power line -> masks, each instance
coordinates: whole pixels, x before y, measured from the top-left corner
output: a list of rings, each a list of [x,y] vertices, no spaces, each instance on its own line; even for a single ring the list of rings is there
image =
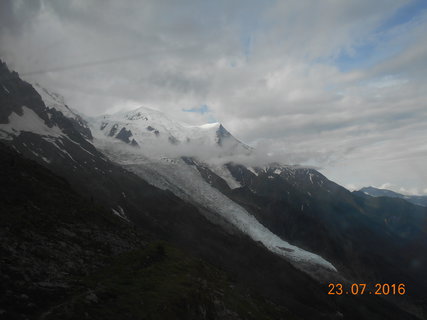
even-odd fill
[[[120,61],[131,60],[136,59],[143,56],[143,53],[138,53],[140,54],[136,54],[128,56],[112,58],[104,60],[85,62],[83,63],[66,66],[62,66],[54,67],[47,69],[43,70],[39,70],[28,72],[21,74],[23,76],[27,76],[52,72],[55,72],[68,70],[88,67],[97,65],[108,64],[114,62]]]
[[[50,68],[21,73],[18,75],[22,77],[31,76],[40,74],[44,74],[52,72],[57,72],[69,70],[76,69],[84,68],[93,66],[107,64],[122,61],[137,59],[145,55],[142,53],[135,54],[126,56],[118,57],[102,60],[85,62],[72,65],[52,67]],[[15,78],[13,75],[8,77],[1,77],[0,82],[4,82],[9,81]]]

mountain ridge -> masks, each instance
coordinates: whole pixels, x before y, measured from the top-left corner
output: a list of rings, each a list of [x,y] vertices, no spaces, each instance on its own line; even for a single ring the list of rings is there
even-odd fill
[[[406,195],[390,190],[386,189],[376,188],[371,186],[369,187],[364,187],[358,190],[358,192],[361,192],[370,196],[377,197],[383,197],[400,198],[417,205],[427,207],[427,196],[419,195]]]
[[[135,148],[121,139],[104,134],[99,125],[93,133],[93,140],[88,140],[63,113],[45,105],[38,94],[18,78],[9,76],[10,71],[0,68],[1,76],[13,78],[5,91],[0,90],[0,115],[5,119],[0,126],[16,127],[17,122],[7,123],[12,113],[17,121],[30,110],[37,115],[50,131],[56,125],[62,134],[52,137],[23,130],[7,131],[1,139],[10,147],[67,179],[82,195],[120,213],[145,232],[173,243],[195,255],[235,275],[236,282],[248,287],[304,318],[311,319],[315,315],[327,319],[337,318],[339,313],[350,319],[373,318],[388,319],[398,313],[402,319],[412,319],[410,308],[404,305],[425,306],[425,285],[422,279],[416,279],[425,265],[425,246],[413,246],[415,238],[407,238],[407,230],[414,230],[421,240],[424,234],[422,229],[412,229],[413,221],[408,222],[406,231],[382,221],[382,209],[395,204],[383,199],[379,204],[344,191],[315,170],[282,166],[251,167],[227,161],[226,153],[217,167],[192,155],[188,157],[178,154],[143,154],[144,143]],[[330,273],[323,281],[342,280],[341,273],[352,280],[379,280],[381,271],[388,271],[388,279],[409,279],[410,295],[393,302],[376,297],[350,297],[334,300],[326,294],[327,290],[310,276],[300,271],[286,260],[266,249],[265,245],[252,239],[219,214],[220,209],[225,213],[238,206],[250,219],[256,219],[262,226],[290,243],[332,258],[339,272],[334,279]],[[179,176],[179,168],[184,168],[201,187],[195,190],[188,187],[185,175]],[[164,144],[172,148],[182,147],[186,142],[172,143],[165,134]],[[422,220],[425,216],[425,211],[404,205],[401,210],[415,210]],[[383,244],[388,239],[395,239],[387,246],[369,246],[369,239]],[[393,249],[405,253],[402,258],[384,255]],[[419,264],[405,270],[405,263],[417,257]],[[153,141],[157,141],[154,131],[143,128]],[[398,239],[404,239],[407,246],[402,248],[396,244]],[[210,206],[196,201],[201,194]],[[361,310],[354,309],[355,302],[364,304]],[[99,142],[107,143],[111,147],[108,151]],[[208,137],[215,143],[215,133]],[[27,109],[22,108],[22,101],[26,101]],[[342,253],[347,260],[339,260]],[[88,120],[90,129],[95,126]],[[422,310],[416,316],[422,318]],[[111,129],[116,123],[109,123]],[[210,190],[203,195],[202,190]],[[364,259],[357,259],[360,254]]]

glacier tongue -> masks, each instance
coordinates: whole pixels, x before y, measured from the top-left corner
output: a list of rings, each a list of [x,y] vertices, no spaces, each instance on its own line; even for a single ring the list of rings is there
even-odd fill
[[[320,256],[297,247],[283,240],[261,224],[241,206],[231,200],[204,180],[195,166],[188,165],[183,160],[166,158],[158,159],[149,158],[133,147],[118,147],[118,143],[111,138],[103,138],[94,140],[95,144],[111,158],[158,188],[170,190],[177,196],[194,204],[217,214],[256,241],[260,242],[271,251],[287,259],[297,268],[310,274],[315,275],[319,270],[338,271],[331,263]]]

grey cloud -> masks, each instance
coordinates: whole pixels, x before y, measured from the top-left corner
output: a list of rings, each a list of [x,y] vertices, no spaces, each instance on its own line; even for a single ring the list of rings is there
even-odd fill
[[[334,60],[341,52],[351,55],[358,46],[378,41],[377,28],[407,1],[368,0],[334,1],[271,1],[152,1],[74,0],[6,1],[0,3],[0,57],[31,81],[36,81],[64,95],[71,107],[90,115],[141,105],[154,107],[186,122],[195,123],[206,120],[206,116],[181,111],[207,104],[212,112],[208,115],[221,121],[235,136],[267,153],[272,152],[289,162],[310,163],[336,169],[327,172],[344,184],[355,183],[363,177],[368,181],[374,176],[376,185],[388,182],[426,189],[421,179],[410,173],[411,181],[401,178],[409,168],[402,159],[415,163],[425,156],[420,145],[425,145],[427,115],[425,109],[427,102],[425,66],[427,47],[423,40],[427,21],[425,16],[390,30],[383,50],[401,49],[367,69],[343,72],[334,65]],[[387,161],[393,169],[386,172],[394,177],[387,180],[376,171],[382,166],[380,161]]]
[[[5,29],[14,34],[18,34],[23,28],[27,27],[27,24],[31,22],[34,17],[38,14],[41,7],[41,0],[27,1],[2,0],[0,3],[0,30]]]

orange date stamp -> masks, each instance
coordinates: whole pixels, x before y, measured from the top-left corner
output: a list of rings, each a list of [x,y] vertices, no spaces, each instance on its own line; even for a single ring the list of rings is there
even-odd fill
[[[401,283],[398,284],[378,283],[371,285],[364,283],[354,283],[350,285],[345,285],[341,283],[329,283],[328,286],[329,290],[328,295],[406,295],[406,288],[405,284]]]

